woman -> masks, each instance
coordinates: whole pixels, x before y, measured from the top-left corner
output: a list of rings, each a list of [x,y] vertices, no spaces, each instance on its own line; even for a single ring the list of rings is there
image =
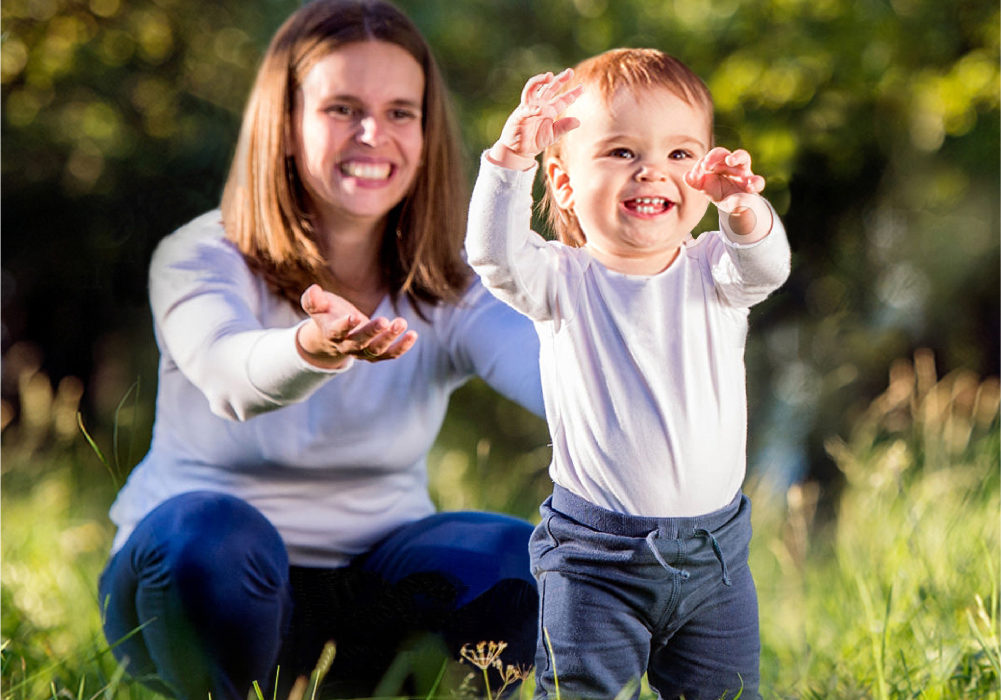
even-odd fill
[[[401,646],[423,632],[436,634],[454,654],[463,643],[503,639],[507,663],[531,663],[538,598],[526,559],[530,524],[507,516],[478,513],[435,513],[427,492],[426,455],[442,423],[450,392],[474,374],[538,414],[542,414],[534,330],[484,292],[460,256],[466,200],[459,156],[442,80],[426,43],[409,20],[384,0],[316,0],[293,14],[272,39],[253,88],[220,211],[205,214],[163,240],[150,263],[150,296],[161,359],[153,443],[110,510],[118,531],[100,587],[107,639],[131,673],[159,690],[184,698],[245,698],[254,680],[267,688],[279,664],[279,686],[309,672],[328,638],[338,643],[331,683],[344,694],[370,693]]]

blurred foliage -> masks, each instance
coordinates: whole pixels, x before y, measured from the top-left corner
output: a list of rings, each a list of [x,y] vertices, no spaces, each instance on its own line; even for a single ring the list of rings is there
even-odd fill
[[[762,688],[775,688],[774,698],[1001,698],[1001,601],[998,576],[1001,565],[1001,524],[999,520],[998,422],[1001,387],[996,377],[983,380],[965,369],[938,378],[930,351],[919,350],[912,361],[901,359],[892,362],[888,388],[869,405],[843,437],[832,437],[826,446],[847,482],[832,522],[817,517],[820,491],[815,481],[792,485],[784,494],[758,479],[748,487],[755,501],[751,564],[760,594],[762,629]]]
[[[823,479],[837,475],[823,441],[852,423],[879,389],[889,361],[922,346],[934,349],[941,370],[964,368],[985,375],[998,373],[999,8],[982,0],[763,0],[759,2],[663,0],[399,0],[435,48],[457,102],[471,178],[478,151],[494,140],[529,74],[560,68],[614,46],[656,46],[682,58],[707,80],[717,100],[717,142],[749,149],[790,232],[794,253],[793,277],[782,291],[754,312],[749,352],[752,463],[778,470],[790,480],[808,472]],[[54,381],[71,375],[83,380],[85,409],[103,427],[138,376],[153,388],[155,356],[146,303],[146,265],[155,242],[180,224],[217,204],[247,92],[261,51],[281,20],[299,4],[288,0],[128,0],[5,0],[2,6],[2,178],[3,352],[37,357]],[[451,413],[443,451],[460,444],[466,466],[519,458],[546,442],[533,424],[475,384],[457,398],[467,411]],[[4,371],[4,426],[25,418],[17,399],[17,373]],[[535,452],[524,459],[545,463]]]

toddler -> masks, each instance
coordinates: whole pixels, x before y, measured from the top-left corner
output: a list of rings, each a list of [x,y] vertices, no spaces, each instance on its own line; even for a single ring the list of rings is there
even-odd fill
[[[588,59],[572,70],[530,78],[497,143],[484,154],[471,205],[466,247],[469,260],[493,294],[533,320],[541,341],[540,358],[546,414],[552,436],[554,493],[545,502],[529,548],[541,599],[536,697],[554,696],[557,682],[563,698],[616,698],[630,684],[636,698],[643,673],[663,698],[757,697],[760,648],[756,592],[748,564],[750,503],[740,490],[745,473],[747,408],[743,357],[749,309],[779,287],[789,274],[790,252],[784,230],[772,207],[760,195],[765,179],[753,173],[748,153],[713,147],[713,104],[705,84],[681,62],[655,49],[618,49]],[[546,202],[559,242],[546,241],[530,229],[536,157],[542,151]],[[720,209],[720,230],[691,236],[711,201]]]

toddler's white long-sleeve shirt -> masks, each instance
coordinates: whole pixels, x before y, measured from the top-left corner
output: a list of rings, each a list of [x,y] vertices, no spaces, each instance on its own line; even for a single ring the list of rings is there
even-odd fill
[[[738,492],[745,476],[747,419],[744,354],[749,308],[779,287],[789,274],[790,252],[784,230],[776,215],[770,234],[753,244],[740,245],[721,232],[707,232],[685,244],[674,262],[658,275],[636,276],[611,271],[593,259],[586,250],[548,241],[531,231],[532,186],[536,170],[524,172],[499,168],[484,157],[472,198],[466,247],[469,260],[490,292],[533,320],[540,339],[540,362],[546,413],[553,441],[552,481],[603,508],[642,516],[677,517],[701,515],[726,506]]]

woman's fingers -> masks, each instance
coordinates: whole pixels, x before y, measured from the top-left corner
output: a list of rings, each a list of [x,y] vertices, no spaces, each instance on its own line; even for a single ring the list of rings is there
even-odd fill
[[[417,335],[415,331],[407,331],[407,321],[402,318],[397,318],[390,322],[387,318],[380,317],[358,327],[347,336],[346,341],[351,344],[350,354],[369,361],[377,361],[387,359],[395,359],[409,350],[416,343]]]
[[[343,360],[344,356],[349,355],[372,362],[398,358],[412,348],[417,339],[417,331],[407,331],[407,321],[399,316],[391,320],[384,317],[369,319],[343,298],[325,291],[318,285],[313,284],[304,291],[300,300],[302,308],[314,321],[303,326],[296,339],[299,346],[311,359],[323,362],[330,358]]]

